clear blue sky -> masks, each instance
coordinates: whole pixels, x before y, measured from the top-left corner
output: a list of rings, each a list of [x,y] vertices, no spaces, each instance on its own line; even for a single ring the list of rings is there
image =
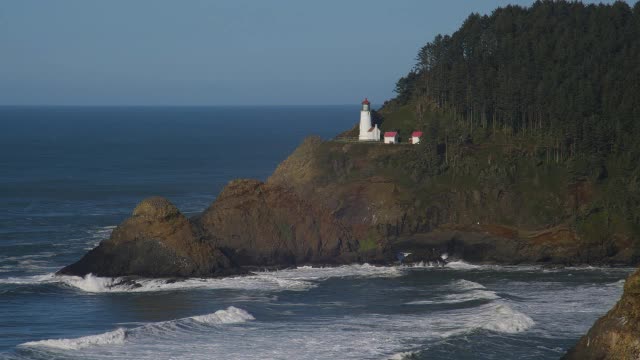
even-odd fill
[[[393,96],[394,83],[412,67],[417,50],[439,33],[453,33],[471,12],[489,13],[496,7],[510,3],[528,5],[533,1],[513,0],[434,1],[420,0],[331,0],[315,1],[293,0],[212,0],[208,1],[122,0],[0,0],[0,105],[222,105],[339,104],[356,103],[367,95],[376,105]]]

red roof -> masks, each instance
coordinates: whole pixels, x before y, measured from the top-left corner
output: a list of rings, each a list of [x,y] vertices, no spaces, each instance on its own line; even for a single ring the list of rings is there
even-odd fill
[[[384,135],[384,137],[393,137],[397,136],[398,133],[396,132],[385,132]]]
[[[365,105],[365,104],[367,105],[371,104],[370,103],[366,97],[365,100],[362,101],[362,104]]]
[[[422,131],[414,131],[411,136],[414,137],[422,137],[423,133]]]

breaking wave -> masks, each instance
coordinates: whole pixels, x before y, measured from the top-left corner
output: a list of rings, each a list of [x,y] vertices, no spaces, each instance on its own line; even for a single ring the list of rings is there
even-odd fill
[[[503,304],[499,304],[492,309],[493,314],[490,319],[483,319],[475,324],[480,328],[491,331],[505,333],[516,333],[523,332],[531,327],[536,323],[530,317],[520,312],[514,310],[508,306]]]
[[[446,304],[451,304],[475,301],[480,301],[484,300],[487,301],[499,299],[501,298],[493,291],[487,290],[484,285],[471,281],[462,279],[454,282],[446,287],[455,293],[443,295],[429,300],[419,300],[406,303],[408,305]]]
[[[476,282],[470,281],[463,279],[459,279],[461,280],[457,280],[450,285],[453,289],[458,290],[470,290],[485,289],[485,286]]]
[[[459,270],[471,270],[480,269],[483,267],[480,265],[474,265],[460,260],[458,261],[453,261],[449,262],[444,266],[447,268]]]
[[[205,315],[195,316],[188,318],[194,321],[205,324],[228,324],[246,322],[246,321],[255,320],[253,316],[245,310],[231,306],[225,310],[219,310],[214,313]]]
[[[95,293],[122,292],[146,292],[203,289],[224,289],[274,291],[305,291],[317,286],[317,282],[336,277],[345,278],[399,277],[403,275],[404,271],[397,267],[381,267],[364,264],[362,265],[348,265],[336,267],[316,267],[306,266],[288,270],[257,272],[246,276],[238,276],[219,278],[159,279],[137,278],[128,278],[120,277],[116,278],[100,277],[89,274],[83,277],[49,274],[33,276],[15,277],[0,279],[0,284],[59,284],[86,292]]]
[[[474,301],[491,300],[495,300],[500,298],[496,293],[492,291],[480,290],[474,290],[466,293],[445,295],[435,300],[423,300],[408,302],[408,305],[436,304],[451,304],[467,302]]]
[[[22,346],[39,347],[44,347],[68,350],[76,350],[94,346],[124,344],[126,336],[126,330],[120,327],[119,329],[101,334],[69,339],[53,339],[29,342],[22,344]]]
[[[51,339],[24,343],[19,346],[26,347],[42,347],[65,350],[78,350],[90,347],[112,345],[123,345],[129,339],[137,339],[151,336],[160,337],[168,335],[171,332],[177,332],[193,330],[195,326],[211,325],[235,324],[255,320],[253,316],[245,310],[231,306],[224,310],[219,310],[214,313],[209,314],[162,322],[152,323],[130,329],[119,328],[113,331],[106,332],[101,334],[68,339]]]

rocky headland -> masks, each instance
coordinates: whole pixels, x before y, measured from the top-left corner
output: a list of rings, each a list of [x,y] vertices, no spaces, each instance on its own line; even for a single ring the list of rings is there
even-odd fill
[[[522,205],[526,196],[512,188],[487,181],[477,182],[483,186],[445,186],[436,175],[428,179],[414,177],[412,163],[422,149],[417,146],[390,146],[326,141],[310,136],[283,162],[266,182],[254,180],[234,180],[227,185],[208,209],[189,220],[169,201],[160,197],[147,198],[134,209],[132,215],[116,228],[111,236],[77,262],[62,269],[59,273],[73,275],[169,277],[208,277],[241,274],[256,268],[276,268],[304,265],[331,265],[364,262],[387,264],[396,262],[398,252],[411,253],[404,262],[441,261],[441,255],[478,263],[520,264],[525,263],[567,265],[584,264],[633,264],[637,254],[626,236],[611,236],[599,242],[590,241],[568,222],[571,211],[589,201],[589,184],[569,185],[564,193],[540,192],[537,196],[546,197],[557,219],[551,223]],[[571,192],[580,187],[578,195]]]

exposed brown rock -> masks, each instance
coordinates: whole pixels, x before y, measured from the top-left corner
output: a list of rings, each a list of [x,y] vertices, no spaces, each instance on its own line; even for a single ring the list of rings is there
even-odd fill
[[[203,237],[201,231],[179,211],[174,205],[164,198],[152,197],[141,202],[133,212],[133,216],[126,220],[114,230],[110,238],[88,253],[79,261],[60,270],[60,274],[83,275],[90,273],[100,276],[117,276],[134,275],[154,277],[165,276],[212,276],[232,274],[241,272],[215,245]]]
[[[477,172],[480,181],[423,175],[414,169],[431,165],[419,163],[425,158],[420,146],[391,146],[342,142],[323,142],[320,138],[310,137],[303,142],[276,170],[266,183],[254,180],[237,180],[230,182],[206,211],[193,220],[186,219],[167,199],[155,197],[144,200],[134,210],[132,216],[115,229],[112,236],[78,262],[62,269],[61,273],[84,275],[89,272],[106,276],[136,275],[149,276],[212,276],[241,273],[255,267],[278,267],[308,264],[336,264],[360,261],[387,263],[395,261],[397,252],[408,251],[414,253],[407,261],[437,261],[443,252],[465,260],[480,262],[573,264],[586,263],[631,264],[638,258],[632,238],[623,234],[593,234],[598,219],[606,224],[605,212],[579,213],[591,197],[590,185],[586,182],[570,187],[571,196],[555,193],[566,185],[561,184],[540,194],[536,207],[528,206],[527,195],[506,182],[512,170],[492,165]],[[592,226],[582,229],[582,234],[593,235],[584,240],[575,225],[575,214],[596,219],[580,222]],[[464,168],[473,165],[462,163],[457,168]]]
[[[205,232],[213,239],[215,245],[225,250],[242,266],[276,266],[312,263],[339,263],[354,260],[348,255],[357,249],[348,228],[341,223],[326,209],[304,200],[292,191],[276,185],[270,185],[254,180],[234,180],[221,193],[217,200],[202,215],[200,221]]]
[[[623,296],[610,311],[596,322],[586,335],[581,338],[575,347],[570,350],[562,359],[569,360],[635,360],[640,359],[640,269],[626,280]]]

